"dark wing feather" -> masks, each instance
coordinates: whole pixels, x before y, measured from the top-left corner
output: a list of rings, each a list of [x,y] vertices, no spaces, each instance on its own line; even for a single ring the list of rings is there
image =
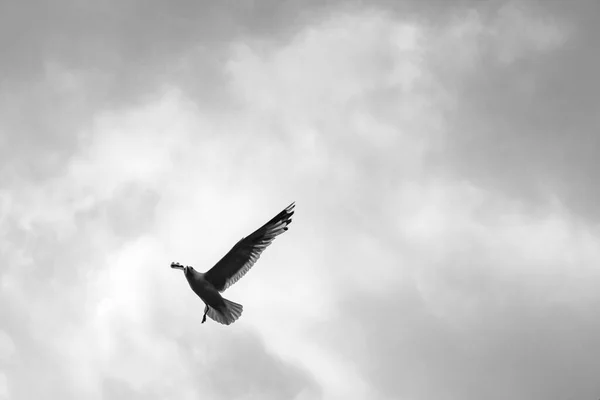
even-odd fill
[[[275,237],[287,230],[287,225],[291,224],[291,218],[294,213],[295,202],[286,208],[265,224],[250,235],[237,242],[230,251],[205,274],[205,279],[216,287],[217,291],[222,292],[236,282],[248,272],[258,259],[265,248],[271,244]]]

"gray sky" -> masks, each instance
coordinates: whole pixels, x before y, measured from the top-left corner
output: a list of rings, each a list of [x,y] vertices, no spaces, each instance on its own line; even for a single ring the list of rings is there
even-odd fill
[[[39,2],[8,0],[0,4],[0,399],[226,399],[537,400],[592,399],[600,397],[600,216],[598,183],[600,55],[597,50],[599,3],[592,1],[432,1],[428,2],[172,1]],[[294,200],[298,205],[290,230],[275,241],[248,275],[224,294],[245,307],[243,317],[233,325],[200,324],[204,305],[189,289],[181,272],[168,268],[172,260],[207,270],[241,237],[248,234]]]

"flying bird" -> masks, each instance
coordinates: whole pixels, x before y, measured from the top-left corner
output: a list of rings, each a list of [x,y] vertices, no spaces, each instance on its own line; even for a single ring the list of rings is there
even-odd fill
[[[294,212],[295,201],[261,227],[248,236],[243,238],[236,243],[228,253],[209,270],[204,273],[199,272],[190,266],[184,266],[176,262],[171,263],[171,268],[183,270],[185,276],[191,288],[202,300],[205,304],[204,314],[201,323],[205,323],[207,314],[213,320],[222,324],[229,325],[234,322],[241,316],[243,309],[242,305],[223,298],[220,294],[246,274],[256,262],[266,247],[270,245],[276,237],[287,230]]]

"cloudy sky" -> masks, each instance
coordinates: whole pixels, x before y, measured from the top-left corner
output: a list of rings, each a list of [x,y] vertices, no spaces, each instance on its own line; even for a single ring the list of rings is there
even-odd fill
[[[597,50],[600,3],[592,1],[232,1],[154,1],[55,2],[3,0],[0,9],[0,399],[231,399],[532,400],[597,399],[600,395],[600,225],[598,158],[600,147],[600,54]],[[168,268],[172,260],[207,270],[236,242],[294,201],[298,203],[291,229],[277,239],[247,276],[227,291],[225,297],[245,305],[243,317],[230,327],[201,321],[204,304],[190,290],[181,272]]]

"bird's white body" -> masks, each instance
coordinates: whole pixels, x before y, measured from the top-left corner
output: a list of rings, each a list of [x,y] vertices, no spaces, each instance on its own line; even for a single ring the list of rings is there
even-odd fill
[[[243,310],[243,306],[223,298],[219,292],[209,281],[205,279],[205,274],[194,270],[192,267],[185,267],[184,272],[186,278],[191,288],[203,301],[206,305],[205,313],[212,319],[224,324],[228,325],[232,323],[241,316]]]

